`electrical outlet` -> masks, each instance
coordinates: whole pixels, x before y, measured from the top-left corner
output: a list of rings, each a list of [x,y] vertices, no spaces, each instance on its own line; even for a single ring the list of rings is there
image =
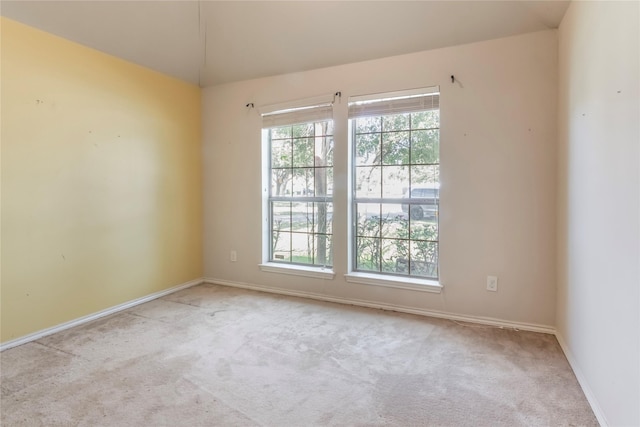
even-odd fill
[[[498,289],[498,277],[496,276],[487,276],[487,279],[486,290],[496,292]]]
[[[236,262],[237,260],[237,252],[235,250],[231,250],[230,255],[230,261],[232,262]]]

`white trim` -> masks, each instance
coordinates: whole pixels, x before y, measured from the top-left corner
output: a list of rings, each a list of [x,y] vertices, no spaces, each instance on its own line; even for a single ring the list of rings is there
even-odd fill
[[[334,279],[335,274],[332,270],[320,267],[310,267],[298,265],[292,265],[273,263],[264,263],[259,265],[260,270],[265,272],[286,274],[313,278],[326,279]]]
[[[52,334],[63,331],[70,328],[78,326],[103,317],[107,316],[150,301],[187,288],[203,283],[203,279],[199,278],[188,282],[160,291],[99,311],[52,327],[41,330],[34,333],[17,338],[0,344],[0,352],[21,345],[31,342]]]
[[[255,285],[246,283],[225,280],[213,278],[204,278],[204,283],[213,284],[284,295],[307,298],[317,300],[364,307],[407,313],[456,321],[486,325],[509,329],[530,331],[555,335],[555,328],[551,326],[535,324],[514,322],[498,319],[486,317],[461,315],[445,312],[376,302],[371,301],[331,296],[302,291]]]
[[[441,293],[442,289],[442,285],[438,281],[408,277],[389,276],[370,274],[358,272],[354,272],[343,275],[347,282],[379,286],[435,293]]]
[[[568,361],[587,399],[601,427],[605,427],[609,426],[603,410],[600,406],[585,376],[579,366],[562,335],[557,330],[555,333],[556,338]]]

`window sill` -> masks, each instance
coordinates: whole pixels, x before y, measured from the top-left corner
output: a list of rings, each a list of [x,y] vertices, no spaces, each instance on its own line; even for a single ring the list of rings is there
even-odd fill
[[[310,267],[298,265],[291,265],[275,263],[264,263],[259,265],[260,270],[265,272],[285,274],[300,276],[323,279],[334,279],[335,273],[330,268],[314,267]]]
[[[442,289],[442,285],[436,280],[421,279],[405,277],[379,275],[359,272],[353,272],[345,275],[346,281],[348,282],[371,285],[403,289],[425,292],[436,293],[441,293]]]

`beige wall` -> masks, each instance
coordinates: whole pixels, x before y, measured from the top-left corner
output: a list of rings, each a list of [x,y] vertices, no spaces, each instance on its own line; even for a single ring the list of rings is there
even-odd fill
[[[1,44],[2,169],[1,340],[5,342],[202,276],[200,89],[193,86],[3,18]]]
[[[639,2],[572,2],[562,22],[559,33],[560,72],[559,87],[559,154],[558,253],[559,257],[557,330],[559,338],[601,423],[616,426],[640,426],[640,247],[640,179],[639,40]]]
[[[293,74],[223,85],[203,90],[205,238],[205,276],[212,279],[321,294],[328,296],[380,302],[414,308],[485,317],[552,327],[555,323],[556,238],[556,152],[557,32],[550,31]],[[441,283],[445,286],[442,295],[344,282],[343,274],[347,272],[347,170],[346,107],[348,96],[436,85],[441,85]],[[328,94],[342,91],[342,102],[336,106],[334,244],[336,279],[324,280],[261,272],[258,267],[261,260],[261,149],[259,112],[244,107],[249,101],[258,106]],[[499,275],[499,292],[486,292],[486,275]],[[231,264],[228,252],[237,249],[238,261]],[[458,82],[451,84],[450,75],[454,74]]]

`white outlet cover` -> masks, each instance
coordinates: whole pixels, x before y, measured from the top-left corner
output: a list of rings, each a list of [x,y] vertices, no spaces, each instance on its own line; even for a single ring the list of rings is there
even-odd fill
[[[498,285],[498,277],[496,276],[487,276],[487,284],[486,286],[488,291],[497,291]]]

